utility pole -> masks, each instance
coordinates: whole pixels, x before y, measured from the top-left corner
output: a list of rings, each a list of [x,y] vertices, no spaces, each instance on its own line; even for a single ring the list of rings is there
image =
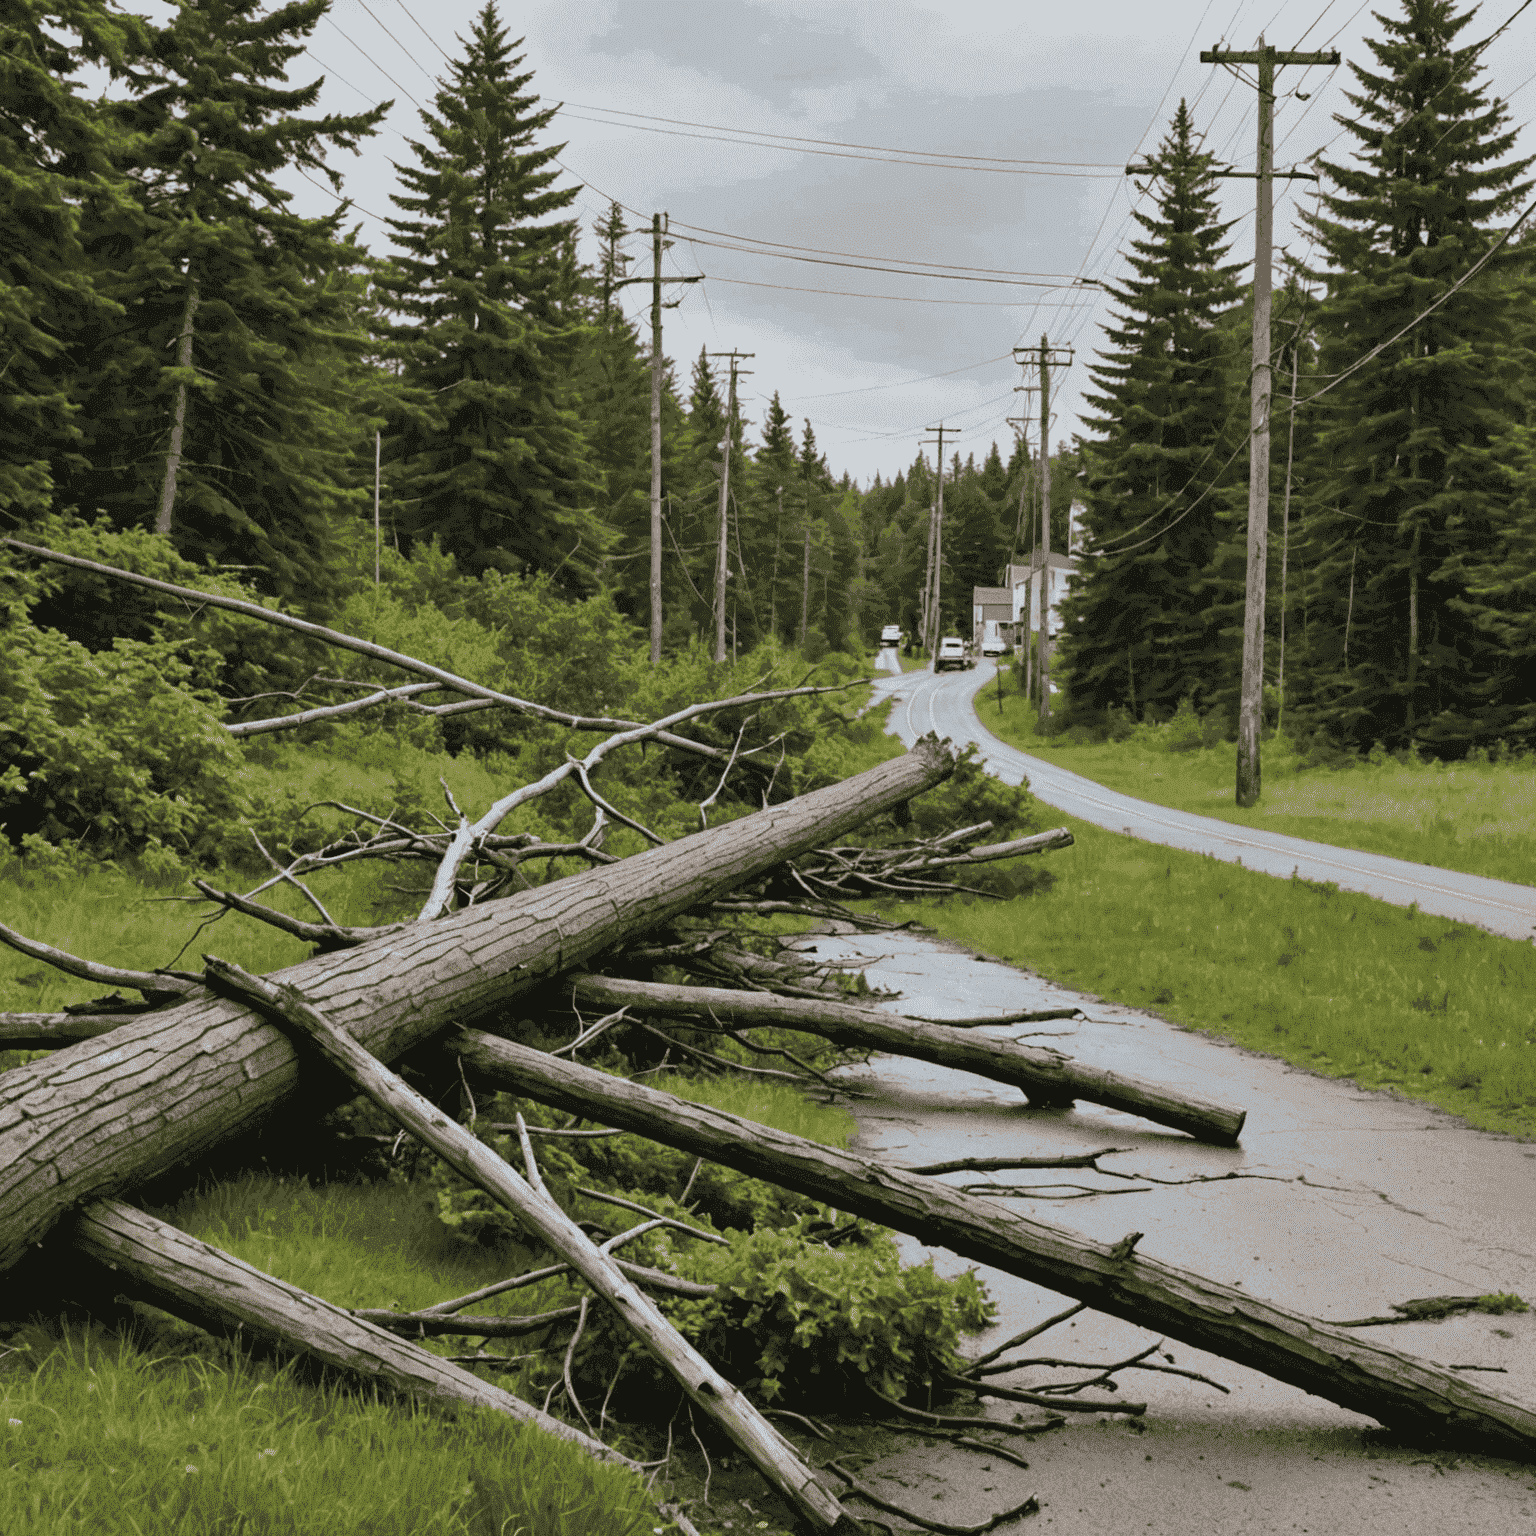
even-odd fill
[[[1249,173],[1226,168],[1215,175],[1256,180],[1257,191],[1252,333],[1250,435],[1250,471],[1244,628],[1235,799],[1240,808],[1252,807],[1259,799],[1261,787],[1260,749],[1267,581],[1267,537],[1269,506],[1270,415],[1272,388],[1270,349],[1273,187],[1274,177],[1317,180],[1315,173],[1298,170],[1276,173],[1273,167],[1273,115],[1276,68],[1285,64],[1337,66],[1339,52],[1287,52],[1266,45],[1261,34],[1257,51],[1212,49],[1200,52],[1201,63],[1228,65],[1246,64],[1258,67],[1258,146],[1256,171]]]
[[[664,240],[668,217],[667,213],[655,213],[651,223],[653,270],[651,278],[626,278],[614,284],[615,289],[639,282],[650,282],[652,286],[651,324],[652,336],[651,401],[650,578],[650,661],[653,666],[660,662],[662,629],[661,406],[664,365],[662,346],[662,309],[677,307],[681,299],[663,304],[661,293],[662,283],[691,283],[704,280],[701,275],[663,277],[661,270],[662,254],[670,243]]]
[[[942,422],[938,426],[925,429],[936,434],[934,439],[922,440],[936,442],[937,484],[936,497],[931,514],[928,579],[926,584],[925,641],[931,658],[936,660],[941,622],[940,606],[943,541],[944,437],[953,434]]]
[[[1022,653],[1016,663],[1023,691],[1028,699],[1033,693],[1034,648],[1032,643],[1033,597],[1032,583],[1035,540],[1035,524],[1031,516],[1029,562],[1026,568],[1025,600],[1022,630],[1023,642]],[[1009,566],[1017,563],[1016,557],[1022,552],[1028,493],[1031,479],[1027,433],[1029,417],[1009,418],[1005,421],[1016,428],[1024,455],[1021,477],[1019,509]],[[1034,386],[1018,386],[1022,390],[1029,391]],[[1016,651],[1019,631],[1015,630]]]
[[[724,662],[726,654],[725,634],[726,622],[726,584],[729,576],[728,553],[728,522],[729,466],[736,401],[736,383],[739,372],[752,372],[739,369],[739,359],[755,357],[752,353],[733,351],[709,353],[709,355],[728,357],[730,373],[724,438],[721,445],[722,453],[719,506],[719,527],[715,590],[715,662]]]
[[[1049,619],[1051,608],[1051,587],[1050,545],[1051,529],[1049,437],[1050,413],[1050,367],[1069,366],[1076,356],[1073,348],[1051,348],[1047,335],[1043,334],[1038,348],[1015,348],[1015,360],[1027,358],[1038,367],[1040,402],[1041,550],[1039,641],[1039,719],[1043,721],[1050,717],[1050,652]]]
[[[375,534],[375,584],[377,590],[380,580],[380,482],[381,432],[376,428],[375,463],[374,516]]]

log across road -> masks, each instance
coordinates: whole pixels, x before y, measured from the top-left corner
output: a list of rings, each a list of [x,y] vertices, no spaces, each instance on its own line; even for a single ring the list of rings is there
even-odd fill
[[[1113,1248],[892,1164],[819,1144],[476,1031],[465,1031],[456,1049],[473,1081],[631,1132],[766,1180],[1087,1303],[1090,1307],[1236,1361],[1369,1417],[1410,1438],[1451,1443],[1486,1454],[1536,1461],[1536,1412],[1443,1368],[1134,1251],[1122,1256]]]
[[[975,741],[991,769],[1006,782],[1017,783],[1027,775],[1032,793],[1043,803],[1091,824],[1157,844],[1205,854],[1277,877],[1327,881],[1393,904],[1478,926],[1505,937],[1530,941],[1536,931],[1536,888],[1315,842],[1155,805],[1104,787],[1049,760],[1020,751],[990,734],[972,701],[996,674],[990,662],[981,662],[974,671],[937,675],[924,671],[880,678],[875,686],[880,696],[896,695],[889,727],[908,744],[932,731],[959,744]]]

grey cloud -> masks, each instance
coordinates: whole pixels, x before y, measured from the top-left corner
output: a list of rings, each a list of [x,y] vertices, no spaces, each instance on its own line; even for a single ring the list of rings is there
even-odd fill
[[[663,4],[620,5],[613,26],[588,41],[590,51],[620,58],[646,52],[744,89],[769,102],[783,105],[805,90],[821,90],[872,77],[880,71],[879,60],[859,43],[853,29],[805,19],[772,5],[721,4],[716,0],[667,0]]]

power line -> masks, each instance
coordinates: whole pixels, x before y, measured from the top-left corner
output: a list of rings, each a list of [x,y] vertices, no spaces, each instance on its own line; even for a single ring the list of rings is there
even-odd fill
[[[925,262],[912,259],[875,256],[769,240],[759,237],[718,230],[674,220],[671,226],[674,230],[691,230],[728,240],[823,256],[845,257],[851,260],[900,263],[906,266],[939,268],[949,271],[982,273],[1019,278],[1056,278],[1072,281],[1074,274],[1029,272],[1012,269],[1001,269],[966,266],[954,263]]]
[[[803,401],[823,399],[875,391],[905,387],[913,384],[951,376],[1012,358],[1010,351],[994,357],[943,372],[885,384],[879,384],[812,395],[802,395],[795,397]]]
[[[807,255],[791,250],[771,250],[711,240],[689,235],[681,235],[690,244],[741,253],[851,269],[891,273],[922,278],[1013,286],[1058,289],[1075,286],[1072,280],[1048,281],[1042,278],[974,276],[958,271],[913,271],[908,268],[867,262],[838,260],[830,257]],[[924,265],[937,267],[937,263]]]
[[[328,13],[324,18],[334,29],[382,75],[388,80],[420,110],[425,111],[420,102],[353,39]]]
[[[417,28],[437,50],[450,65],[455,61],[446,53],[431,34],[422,25],[406,5],[404,0],[396,0],[402,10]]]
[[[954,305],[970,307],[987,307],[1026,308],[1026,301],[993,301],[950,299],[865,293],[778,284],[708,274],[708,281],[770,289],[842,297],[925,304]],[[1049,308],[1064,307],[1059,303],[1046,303],[1037,300],[1028,302],[1038,307]]]
[[[941,162],[968,162],[1016,167],[1050,167],[1081,170],[1115,170],[1119,168],[1107,162],[1075,162],[975,155],[958,152],[916,150],[775,133],[692,121],[579,103],[562,103],[562,110],[566,107],[681,127],[769,140],[783,140],[789,145],[817,145],[842,150],[870,151],[878,154],[913,159],[920,157]],[[765,147],[787,147],[784,143]]]
[[[1096,170],[1051,170],[1025,164],[1015,166],[938,160],[923,160],[894,155],[857,153],[849,150],[819,149],[791,143],[777,143],[764,139],[748,139],[728,133],[708,133],[636,123],[626,125],[646,132],[790,152],[879,163],[909,165],[932,169],[1011,175],[1035,175],[1084,179],[1108,179],[1120,171]],[[607,119],[585,116],[563,105],[555,110],[567,118],[609,126],[618,126]]]

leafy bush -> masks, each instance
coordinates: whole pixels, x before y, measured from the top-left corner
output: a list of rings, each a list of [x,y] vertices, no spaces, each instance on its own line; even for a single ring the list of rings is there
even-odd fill
[[[26,840],[77,844],[104,858],[134,852],[153,868],[187,855],[215,862],[238,845],[242,800],[233,786],[241,757],[219,722],[216,697],[193,685],[192,668],[172,642],[119,640],[97,653],[55,631],[13,623],[1,632],[6,660],[0,671],[0,814],[5,834],[18,847]]]
[[[977,1332],[991,1322],[996,1312],[974,1270],[945,1281],[928,1263],[903,1267],[894,1239],[880,1229],[861,1229],[861,1242],[837,1242],[849,1228],[829,1222],[825,1210],[803,1216],[792,1225],[731,1234],[729,1248],[681,1241],[670,1267],[690,1279],[720,1287],[714,1297],[698,1300],[661,1295],[661,1309],[714,1365],[756,1399],[814,1405],[821,1412],[867,1409],[869,1389],[899,1400],[925,1392],[945,1370],[959,1370],[958,1339],[963,1332]],[[617,1329],[605,1339],[606,1318],[588,1345],[588,1360],[600,1370],[626,1346]],[[670,1386],[650,1359],[634,1356],[627,1390],[666,1391]]]

